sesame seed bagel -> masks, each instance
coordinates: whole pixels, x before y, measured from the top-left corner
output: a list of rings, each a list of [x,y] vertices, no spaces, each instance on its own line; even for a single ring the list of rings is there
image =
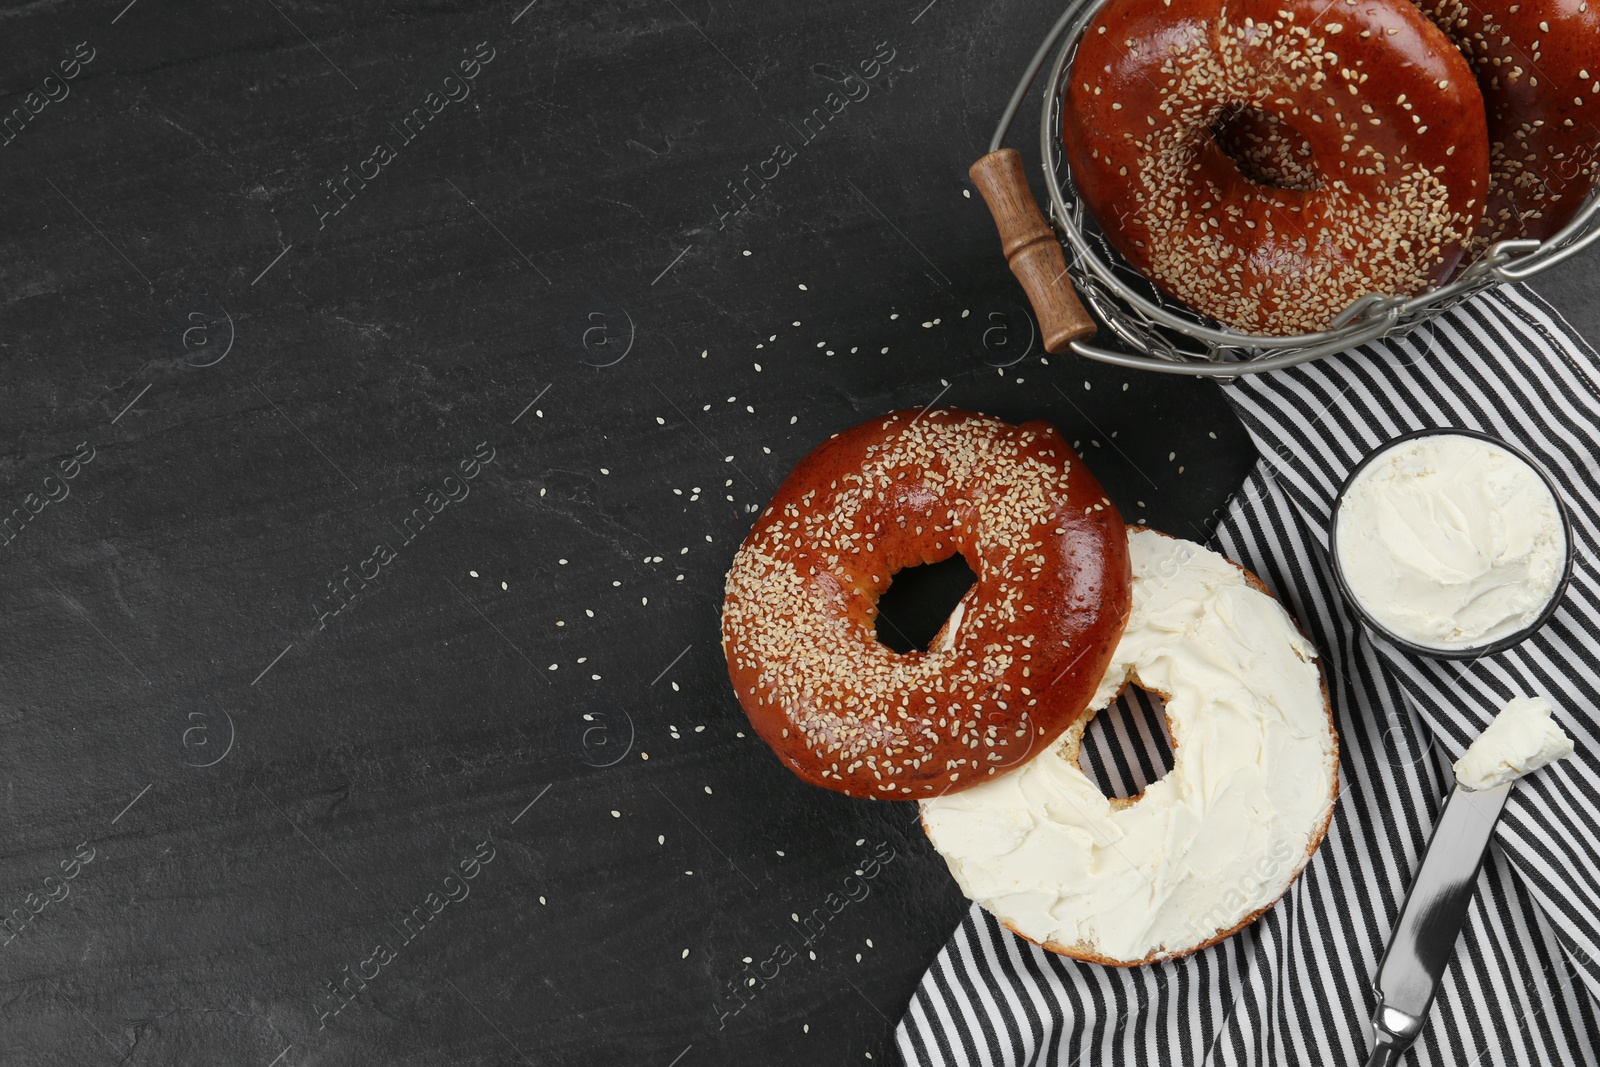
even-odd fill
[[[757,734],[805,781],[861,798],[908,799],[964,789],[1022,760],[1035,745],[1053,741],[1083,711],[1103,674],[1127,617],[1130,579],[1125,528],[1117,510],[1057,431],[1043,421],[1016,426],[972,412],[938,409],[892,413],[836,435],[806,456],[788,477],[741,546],[728,573],[722,621],[723,644],[733,687]],[[876,604],[897,570],[962,555],[977,578],[928,652],[896,653],[875,639]]]
[[[1480,93],[1461,54],[1406,0],[1112,0],[1089,25],[1072,62],[1063,110],[1063,135],[1073,183],[1116,251],[1150,280],[1204,315],[1248,333],[1289,335],[1325,329],[1354,300],[1372,293],[1412,296],[1446,279],[1485,210],[1489,141]],[[1288,188],[1251,180],[1212,134],[1217,121],[1241,112],[1260,113],[1309,146],[1310,156]]]
[[[1254,574],[1201,545],[1135,527],[1129,533],[1133,570],[1132,612],[1123,637],[1090,708],[1057,742],[1020,767],[958,795],[922,801],[923,828],[964,891],[1011,930],[1053,952],[1107,965],[1128,966],[1170,959],[1214,944],[1243,928],[1274,904],[1295,880],[1326,834],[1338,791],[1338,739],[1316,650]],[[1174,757],[1172,769],[1133,798],[1108,798],[1078,765],[1084,728],[1131,683],[1163,697]]]
[[[1475,74],[1486,107],[1491,148],[1487,210],[1468,247],[1468,263],[1497,241],[1517,238],[1545,239],[1557,233],[1579,211],[1600,173],[1600,105],[1593,102],[1600,94],[1600,9],[1583,0],[1418,0],[1422,10],[1456,44]]]

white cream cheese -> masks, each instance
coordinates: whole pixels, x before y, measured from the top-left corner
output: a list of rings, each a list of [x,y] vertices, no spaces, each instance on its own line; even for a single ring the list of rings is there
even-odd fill
[[[1196,544],[1141,530],[1129,535],[1133,577],[1131,615],[1110,667],[1086,713],[1064,738],[1017,769],[962,791],[921,803],[926,830],[964,892],[1026,938],[1130,963],[1195,948],[1277,900],[1307,861],[1309,845],[1325,826],[1332,804],[1337,755],[1314,651],[1276,600],[1252,588],[1230,561]],[[1174,745],[1174,768],[1135,800],[1108,799],[1077,764],[1081,734],[1094,712],[1111,704],[1129,680],[1167,696],[1166,711]]]
[[[1453,766],[1458,785],[1470,790],[1490,789],[1526,775],[1556,760],[1571,756],[1575,749],[1573,742],[1552,719],[1552,706],[1543,697],[1513,698]]]
[[[969,604],[976,594],[969,592],[958,602],[929,646],[929,652],[948,651],[955,647],[959,629]]]
[[[1351,594],[1377,623],[1398,638],[1430,648],[1457,650],[1484,646],[1534,624],[1562,581],[1567,550],[1565,530],[1557,503],[1544,479],[1522,459],[1488,440],[1444,432],[1399,443],[1371,461],[1346,490],[1335,518],[1338,564]]]

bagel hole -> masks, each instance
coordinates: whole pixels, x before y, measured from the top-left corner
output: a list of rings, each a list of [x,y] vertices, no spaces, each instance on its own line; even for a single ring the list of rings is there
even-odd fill
[[[958,603],[976,581],[976,576],[960,553],[938,562],[908,567],[894,573],[887,588],[878,599],[875,628],[878,641],[897,653],[925,652]]]
[[[1322,181],[1311,146],[1291,127],[1276,116],[1258,109],[1241,105],[1225,108],[1212,123],[1210,131],[1213,141],[1247,181],[1266,187],[1305,192],[1320,188]]]
[[[1174,748],[1167,721],[1165,703],[1159,695],[1130,685],[1118,700],[1093,718],[1083,732],[1079,753],[1079,766],[1108,799],[1117,800],[1138,796],[1150,785],[1167,774],[1174,765]]]

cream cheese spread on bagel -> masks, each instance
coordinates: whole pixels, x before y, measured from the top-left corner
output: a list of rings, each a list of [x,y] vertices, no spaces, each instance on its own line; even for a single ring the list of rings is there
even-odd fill
[[[1279,603],[1245,570],[1198,544],[1135,528],[1129,535],[1133,580],[1131,617],[1090,708],[1062,739],[1014,770],[965,791],[922,801],[923,825],[963,890],[1015,932],[1058,953],[1111,964],[1139,964],[1192,951],[1240,928],[1277,900],[1298,875],[1326,831],[1336,793],[1337,743],[1315,650]],[[1129,681],[1163,697],[1174,748],[1173,769],[1135,798],[1109,799],[1078,765],[1082,731],[1094,713],[1112,704]]]

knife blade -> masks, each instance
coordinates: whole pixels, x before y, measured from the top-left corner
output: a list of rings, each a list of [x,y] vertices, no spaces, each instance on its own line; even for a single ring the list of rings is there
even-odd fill
[[[1373,1017],[1374,1045],[1366,1067],[1385,1067],[1396,1064],[1422,1031],[1429,1010],[1451,958],[1475,890],[1477,875],[1498,819],[1514,784],[1509,782],[1489,790],[1473,791],[1455,786],[1441,811],[1373,981],[1379,1000]]]

